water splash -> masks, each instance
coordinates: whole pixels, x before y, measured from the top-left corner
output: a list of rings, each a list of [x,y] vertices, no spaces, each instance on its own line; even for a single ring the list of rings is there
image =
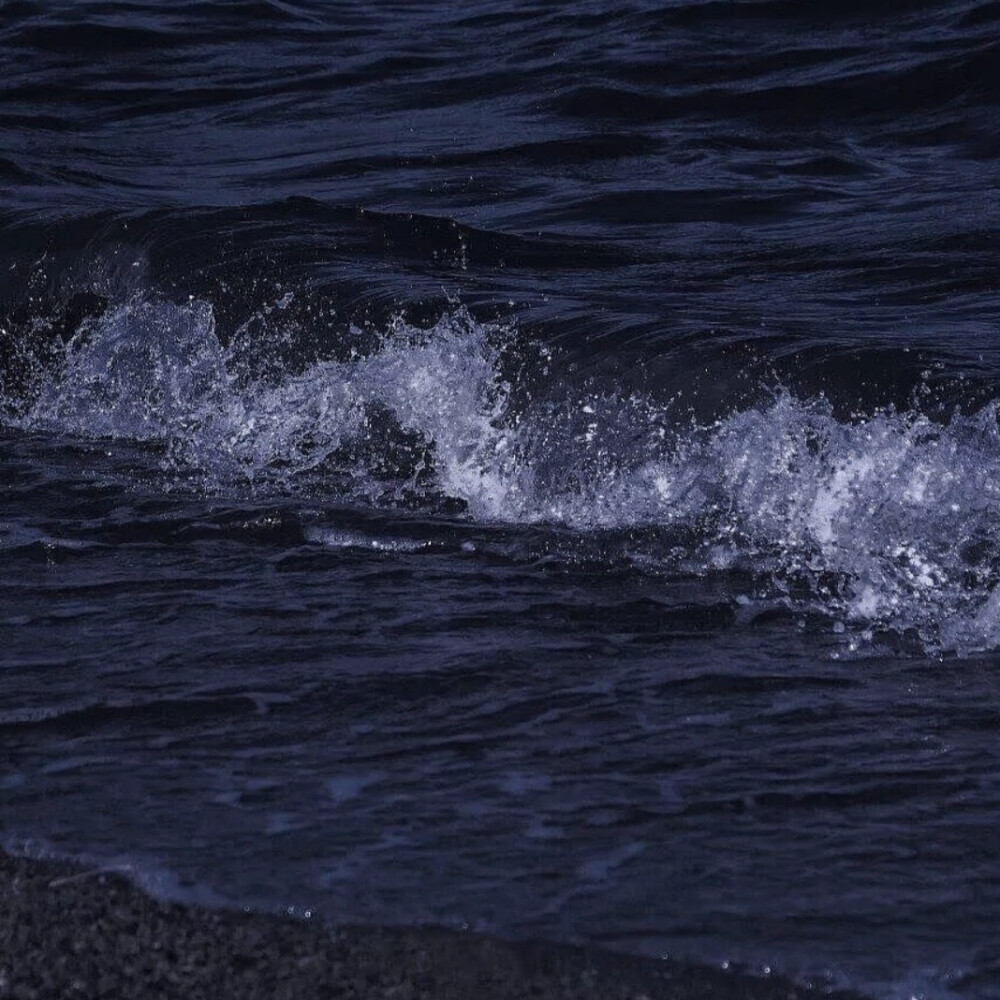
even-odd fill
[[[764,579],[768,596],[820,611],[856,645],[883,631],[926,648],[970,652],[1000,645],[1000,437],[995,406],[939,424],[918,412],[885,411],[844,423],[822,399],[802,400],[777,390],[769,401],[703,426],[679,424],[668,403],[534,376],[532,392],[510,375],[511,330],[477,322],[459,308],[426,330],[397,321],[382,335],[380,348],[344,361],[319,361],[295,375],[254,379],[235,347],[225,348],[216,337],[211,306],[194,300],[179,305],[146,297],[115,307],[85,327],[68,348],[65,364],[18,423],[25,429],[146,442],[161,450],[163,470],[196,477],[205,489],[264,488],[310,491],[324,488],[352,499],[405,504],[451,500],[476,520],[509,523],[558,523],[584,533],[679,529],[688,541],[654,553],[661,570],[705,573],[740,568]],[[548,356],[540,349],[535,365],[544,377]]]

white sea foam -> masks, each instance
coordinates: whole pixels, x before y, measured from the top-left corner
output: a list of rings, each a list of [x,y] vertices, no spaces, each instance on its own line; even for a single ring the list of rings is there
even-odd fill
[[[200,301],[176,304],[146,298],[112,309],[72,346],[62,374],[48,384],[21,424],[71,434],[158,442],[164,449],[164,468],[198,474],[211,487],[278,480],[287,488],[305,475],[339,474],[356,497],[384,491],[386,479],[462,500],[473,519],[519,524],[553,522],[584,532],[644,528],[688,528],[693,542],[670,558],[690,573],[742,566],[766,577],[773,593],[809,603],[846,626],[844,643],[856,643],[872,629],[915,630],[923,646],[965,652],[1000,646],[1000,435],[994,406],[941,425],[918,413],[881,412],[849,422],[837,421],[823,399],[803,400],[779,391],[765,404],[734,413],[710,425],[678,429],[665,402],[562,384],[541,385],[533,397],[502,377],[506,332],[457,310],[426,330],[397,322],[386,332],[380,351],[345,362],[321,361],[284,380],[253,381],[215,337],[212,309]],[[322,543],[351,546],[357,539],[332,533]]]
[[[304,535],[307,541],[335,549],[355,549],[391,553],[406,553],[417,552],[430,547],[430,543],[422,540],[406,538],[386,537],[366,534],[359,531],[349,531],[342,529],[317,525],[307,525],[304,530]]]

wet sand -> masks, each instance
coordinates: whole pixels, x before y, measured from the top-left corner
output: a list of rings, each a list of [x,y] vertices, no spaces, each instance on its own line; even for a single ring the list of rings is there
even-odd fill
[[[137,998],[312,1000],[316,998],[355,998],[367,1000],[550,1000],[812,1000],[827,995],[845,1000],[853,994],[816,992],[776,976],[761,978],[699,965],[540,942],[508,942],[483,935],[433,928],[330,927],[318,922],[168,903],[150,898],[120,874],[73,867],[62,863],[0,856],[0,998]]]

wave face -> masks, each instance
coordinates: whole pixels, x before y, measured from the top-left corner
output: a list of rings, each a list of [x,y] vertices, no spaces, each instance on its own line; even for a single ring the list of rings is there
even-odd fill
[[[968,653],[995,648],[1000,639],[997,601],[1000,435],[995,404],[939,422],[915,410],[886,409],[843,421],[824,398],[802,399],[775,385],[758,404],[703,424],[678,419],[677,401],[560,380],[552,353],[538,344],[517,343],[515,331],[501,324],[480,323],[459,308],[424,329],[397,318],[362,357],[311,363],[295,374],[258,379],[240,330],[229,348],[219,343],[211,304],[195,300],[179,305],[146,296],[112,308],[86,324],[15,424],[21,431],[142,443],[154,447],[165,478],[214,494],[325,496],[343,503],[448,511],[488,524],[553,524],[586,533],[618,534],[614,558],[631,560],[640,573],[714,575],[738,569],[754,576],[753,586],[735,600],[775,601],[824,615],[850,651],[870,649],[877,635],[919,649]],[[505,377],[505,354],[533,355],[531,387]],[[275,334],[270,320],[292,304],[289,292],[261,318],[265,338]]]
[[[1000,647],[1000,406],[997,2],[846,2],[824,10],[786,0],[436,4],[5,0],[0,18],[0,756],[5,844],[126,864],[162,893],[270,908],[303,904],[333,920],[448,923],[775,969],[897,1000],[987,1000],[998,995],[1000,887],[992,833],[1000,823],[996,658]]]

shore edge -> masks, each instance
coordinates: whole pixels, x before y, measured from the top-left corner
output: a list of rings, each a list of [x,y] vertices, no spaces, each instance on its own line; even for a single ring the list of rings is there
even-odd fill
[[[858,1000],[857,994],[809,989],[777,975],[764,978],[702,965],[546,942],[507,941],[486,935],[436,928],[330,926],[322,922],[164,902],[148,896],[119,873],[0,853],[0,998],[158,998],[267,1000],[528,1000],[820,1000]]]

